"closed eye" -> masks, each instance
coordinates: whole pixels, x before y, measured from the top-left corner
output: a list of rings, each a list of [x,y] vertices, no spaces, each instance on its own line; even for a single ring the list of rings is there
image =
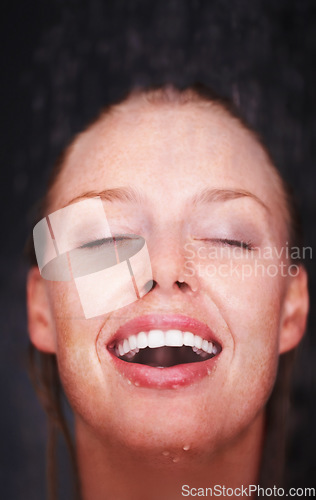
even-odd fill
[[[99,247],[103,245],[109,244],[113,244],[113,238],[101,238],[103,239],[94,240],[90,242],[84,244],[79,247],[79,248],[84,249],[94,248]]]
[[[253,245],[251,241],[246,241],[230,239],[207,239],[206,241],[214,242],[215,243],[219,243],[223,244],[227,246],[232,246],[242,248],[248,250],[254,250],[255,247]]]
[[[79,248],[83,249],[96,248],[103,246],[109,245],[113,245],[116,243],[123,243],[129,240],[132,240],[132,238],[124,236],[117,236],[114,238],[103,238],[95,240],[92,241],[80,246]]]

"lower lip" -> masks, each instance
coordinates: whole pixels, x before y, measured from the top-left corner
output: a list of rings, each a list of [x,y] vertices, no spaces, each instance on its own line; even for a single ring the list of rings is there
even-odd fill
[[[126,362],[118,358],[109,351],[113,362],[117,370],[129,381],[135,386],[160,389],[176,389],[191,385],[212,374],[215,368],[219,354],[208,360],[194,363],[183,364],[165,368],[157,368],[135,363]]]

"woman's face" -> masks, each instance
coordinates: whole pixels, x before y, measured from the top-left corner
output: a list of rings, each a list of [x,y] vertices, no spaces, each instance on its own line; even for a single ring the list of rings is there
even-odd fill
[[[269,272],[268,265],[279,265],[282,259],[275,252],[269,260],[262,257],[262,250],[267,247],[280,249],[286,240],[283,203],[276,176],[259,145],[241,125],[218,107],[201,104],[170,105],[146,103],[135,97],[118,107],[116,111],[104,117],[77,138],[54,188],[49,214],[90,192],[98,193],[119,188],[138,196],[105,195],[104,208],[113,235],[128,233],[142,235],[147,243],[156,286],[142,298],[125,307],[91,319],[84,318],[74,282],[45,282],[52,317],[51,349],[56,351],[60,373],[66,393],[79,421],[99,439],[131,449],[147,451],[166,461],[166,449],[181,457],[188,453],[213,453],[251,426],[264,407],[275,380],[282,328],[283,302],[288,281],[283,272]],[[214,343],[220,351],[214,358],[182,367],[154,368],[118,361],[108,347],[132,334],[153,329],[188,331]]]

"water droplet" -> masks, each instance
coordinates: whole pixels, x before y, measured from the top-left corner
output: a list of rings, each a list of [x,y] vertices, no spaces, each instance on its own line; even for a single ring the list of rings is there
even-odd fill
[[[162,452],[162,455],[167,457],[168,456],[170,455],[170,452],[166,450]]]
[[[175,457],[171,460],[175,463],[179,462],[180,458],[177,456]]]
[[[190,445],[185,445],[184,447],[183,445],[183,450],[186,451],[188,451],[190,449]]]

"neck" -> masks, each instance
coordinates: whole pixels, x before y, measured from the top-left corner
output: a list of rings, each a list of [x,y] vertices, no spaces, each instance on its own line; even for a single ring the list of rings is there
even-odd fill
[[[224,447],[219,451],[206,455],[194,454],[187,451],[186,459],[179,460],[175,457],[165,455],[161,458],[154,455],[124,448],[123,444],[116,445],[108,440],[104,442],[92,433],[90,429],[80,420],[76,420],[76,433],[78,460],[83,496],[83,500],[143,500],[176,500],[188,495],[189,488],[213,488],[217,485],[233,488],[246,487],[251,484],[257,484],[262,450],[264,419],[264,413],[260,413],[250,426],[232,442]],[[198,495],[198,489],[192,492]],[[183,484],[187,486],[182,490]]]

